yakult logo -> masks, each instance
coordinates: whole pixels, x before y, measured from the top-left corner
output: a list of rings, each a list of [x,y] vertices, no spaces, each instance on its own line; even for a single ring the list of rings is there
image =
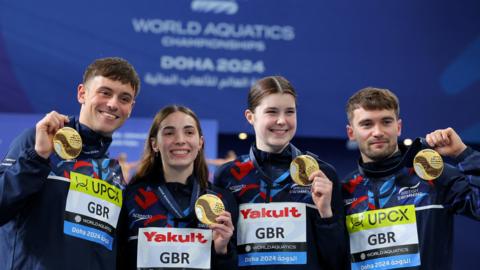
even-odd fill
[[[191,9],[194,11],[199,12],[203,12],[224,13],[229,15],[233,15],[237,13],[238,9],[238,4],[234,1],[236,0],[193,0],[191,4]]]
[[[148,242],[159,242],[182,243],[193,243],[197,242],[202,244],[207,243],[207,241],[202,233],[197,232],[197,233],[192,232],[187,234],[178,234],[170,232],[166,234],[159,233],[155,232],[144,232],[145,237],[146,237]]]
[[[240,211],[244,219],[268,218],[275,218],[292,217],[296,218],[301,217],[301,213],[299,213],[298,209],[294,207],[284,207],[283,209],[277,210],[268,210],[265,208],[261,208],[261,210],[254,210],[250,208],[244,209]]]

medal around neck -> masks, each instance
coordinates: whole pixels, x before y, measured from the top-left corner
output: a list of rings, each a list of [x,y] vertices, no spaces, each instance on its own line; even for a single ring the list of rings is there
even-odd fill
[[[290,165],[290,173],[291,177],[296,184],[304,186],[307,186],[311,184],[309,180],[310,175],[315,172],[319,170],[319,166],[317,161],[312,157],[308,155],[300,155],[293,160]]]
[[[424,149],[419,151],[414,158],[413,164],[416,174],[421,178],[429,181],[433,180],[437,178],[442,174],[444,166],[443,160],[439,153],[431,149]]]
[[[224,204],[220,198],[214,195],[210,194],[204,194],[197,199],[195,205],[195,213],[199,221],[207,225],[217,223],[215,219],[225,210]]]
[[[57,131],[53,138],[53,144],[55,152],[63,159],[68,160],[74,159],[80,155],[82,148],[82,141],[81,137],[78,132],[74,129],[69,127],[63,127]]]

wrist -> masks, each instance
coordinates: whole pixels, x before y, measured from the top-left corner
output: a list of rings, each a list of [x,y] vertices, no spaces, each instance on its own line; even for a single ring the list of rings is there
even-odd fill
[[[329,218],[333,216],[333,213],[331,207],[326,208],[328,209],[320,209],[318,210],[321,217],[322,218]]]
[[[457,158],[461,154],[464,152],[467,147],[466,145],[462,143],[462,145],[454,152],[452,156],[453,158]]]
[[[228,251],[227,246],[226,246],[219,248],[215,248],[216,253],[219,254],[224,255],[228,253]]]
[[[48,159],[49,158],[51,153],[48,151],[43,151],[39,150],[36,146],[34,149],[36,153],[39,157],[41,157],[45,159]]]

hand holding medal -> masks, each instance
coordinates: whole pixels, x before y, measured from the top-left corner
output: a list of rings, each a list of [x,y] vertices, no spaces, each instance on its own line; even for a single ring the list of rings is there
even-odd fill
[[[209,228],[213,230],[213,236],[214,246],[217,254],[225,254],[228,252],[227,248],[229,240],[233,234],[234,228],[231,217],[231,214],[225,210],[224,204],[220,198],[212,194],[204,194],[198,198],[195,204],[195,212],[198,219],[203,223],[209,225]]]
[[[54,111],[52,111],[43,118],[36,124],[35,139],[35,150],[38,155],[46,159],[50,156],[54,148],[53,143],[53,138],[55,133],[60,129],[64,127],[65,123],[69,122],[68,116],[60,114]]]
[[[455,131],[455,130],[451,128],[442,129],[436,130],[426,135],[426,140],[429,146],[443,156],[447,156],[453,158],[454,158],[461,154],[467,147],[463,142],[460,137]]]
[[[427,134],[425,140],[432,149],[425,149],[421,151],[415,156],[413,164],[416,174],[421,178],[425,180],[433,180],[439,177],[443,173],[444,164],[441,155],[454,158],[461,154],[467,147],[455,131],[451,128],[444,129],[439,129]]]
[[[296,184],[303,186],[311,186],[312,198],[322,218],[333,216],[331,208],[332,183],[324,173],[320,170],[319,165],[315,158],[308,155],[299,155],[291,162],[290,169],[290,173],[291,177]]]
[[[198,198],[195,204],[195,213],[199,221],[207,225],[217,223],[216,219],[225,209],[224,205],[220,198],[214,195],[210,194],[204,194]]]

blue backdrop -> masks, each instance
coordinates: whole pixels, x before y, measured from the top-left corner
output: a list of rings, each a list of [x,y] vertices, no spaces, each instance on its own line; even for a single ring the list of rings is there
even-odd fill
[[[345,101],[354,91],[369,85],[390,88],[398,94],[402,103],[402,116],[404,120],[404,136],[415,137],[440,127],[454,126],[467,141],[480,142],[479,108],[476,103],[480,100],[480,2],[476,0],[455,1],[439,0],[366,0],[362,1],[284,0],[216,0],[65,1],[1,0],[0,5],[0,111],[44,113],[53,109],[69,114],[78,113],[78,105],[75,100],[76,86],[86,65],[96,58],[108,56],[123,56],[135,65],[142,79],[142,92],[137,101],[133,116],[150,118],[161,107],[170,103],[181,103],[192,107],[202,118],[218,120],[220,133],[227,133],[251,130],[243,116],[248,88],[254,79],[273,74],[281,74],[290,79],[299,91],[299,136],[344,137],[346,118],[344,112]]]
[[[264,76],[278,74],[289,78],[299,91],[299,117],[298,136],[344,138],[346,119],[344,111],[345,102],[354,91],[369,85],[388,88],[397,93],[401,101],[404,137],[417,137],[439,127],[454,126],[466,141],[480,143],[479,101],[480,95],[480,0],[390,0],[336,1],[314,0],[210,0],[64,1],[0,0],[0,112],[45,114],[54,109],[66,114],[77,114],[76,87],[86,66],[96,57],[119,56],[126,58],[137,68],[142,80],[142,89],[132,116],[151,119],[160,107],[172,103],[188,105],[203,119],[217,119],[220,134],[251,130],[243,116],[248,89],[252,81]],[[455,259],[455,269],[474,269],[479,223],[457,217]],[[117,135],[126,144],[134,144],[130,139],[138,135]],[[10,138],[0,137],[0,146],[8,144]],[[351,161],[351,153],[337,158]],[[0,119],[5,136],[5,119]],[[216,144],[207,138],[207,146]],[[337,147],[333,153],[340,155]]]

